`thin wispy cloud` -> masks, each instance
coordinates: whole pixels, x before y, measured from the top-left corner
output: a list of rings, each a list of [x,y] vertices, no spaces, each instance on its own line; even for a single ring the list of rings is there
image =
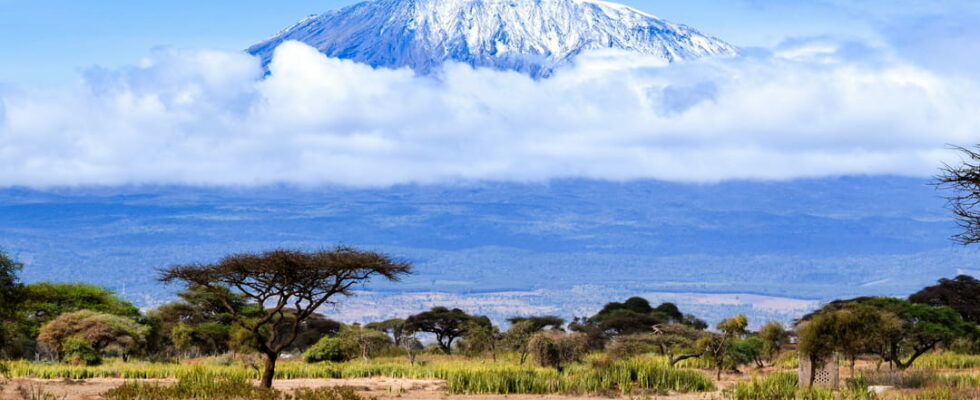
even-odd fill
[[[161,50],[128,68],[89,70],[78,87],[0,89],[0,185],[167,184],[243,185],[281,183],[370,186],[474,180],[542,180],[566,176],[620,180],[646,178],[679,181],[714,181],[728,179],[782,179],[849,174],[931,175],[948,154],[947,143],[967,144],[980,140],[980,82],[975,75],[946,73],[904,56],[898,49],[825,38],[793,40],[774,49],[750,50],[745,56],[666,65],[654,60],[623,53],[587,53],[549,79],[535,80],[520,74],[448,64],[438,76],[419,76],[407,69],[387,70],[326,57],[307,46],[293,41],[280,47],[266,75],[257,59],[241,53],[200,50]]]

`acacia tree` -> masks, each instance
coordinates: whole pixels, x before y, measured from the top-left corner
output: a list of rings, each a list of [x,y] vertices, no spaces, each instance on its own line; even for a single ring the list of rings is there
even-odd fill
[[[949,343],[956,338],[970,335],[975,332],[977,325],[964,321],[956,311],[948,307],[934,307],[923,304],[916,304],[904,300],[892,298],[875,298],[864,303],[879,310],[884,313],[894,314],[901,323],[898,329],[881,336],[883,343],[881,347],[884,351],[877,354],[900,369],[906,369],[920,356],[934,349],[942,343]]]
[[[375,330],[389,335],[393,342],[394,346],[399,347],[401,346],[401,340],[405,337],[404,332],[405,320],[397,318],[382,321],[372,322],[365,325],[364,328]]]
[[[653,333],[651,337],[651,343],[657,346],[662,354],[668,357],[669,365],[673,367],[679,362],[687,359],[700,357],[702,353],[694,351],[693,346],[696,341],[706,334],[705,333],[690,326],[682,324],[663,324],[652,327]]]
[[[291,345],[300,334],[302,323],[324,304],[335,304],[336,296],[350,296],[354,285],[364,283],[376,275],[393,281],[410,272],[410,263],[394,260],[382,254],[345,247],[338,247],[333,249],[310,252],[280,249],[257,254],[247,253],[229,256],[214,264],[179,265],[161,270],[160,280],[167,283],[178,281],[191,285],[210,287],[224,286],[254,301],[262,309],[257,314],[243,313],[240,308],[223,301],[225,308],[234,318],[234,322],[251,334],[254,347],[266,357],[261,382],[262,387],[271,388],[277,360],[282,351]],[[292,313],[291,319],[286,317],[287,307]]]
[[[405,322],[404,329],[408,332],[425,332],[435,334],[438,346],[448,355],[452,353],[452,343],[465,334],[468,322],[473,321],[489,324],[489,320],[484,317],[475,317],[459,309],[449,309],[445,307],[437,306],[429,310],[409,317]]]
[[[980,324],[980,280],[967,275],[959,275],[952,279],[941,278],[936,285],[927,287],[909,296],[909,301],[934,306],[947,306],[957,311],[967,321]]]
[[[800,337],[802,353],[803,341],[822,341],[821,346],[829,345],[852,360],[861,352],[874,354],[900,369],[906,369],[919,357],[944,343],[948,344],[958,338],[972,336],[976,331],[976,325],[963,320],[956,311],[948,307],[935,307],[924,304],[918,304],[897,298],[879,297],[864,297],[850,300],[835,300],[817,311],[802,318],[804,323],[819,317],[823,318],[817,326],[806,331],[809,337]]]
[[[746,328],[748,324],[746,316],[740,314],[725,320],[715,326],[722,333],[707,333],[700,338],[695,344],[695,351],[713,362],[716,367],[716,379],[720,379],[722,370],[725,366],[733,364],[735,349],[733,342],[746,333]]]
[[[941,170],[940,175],[936,177],[935,185],[952,193],[946,197],[948,204],[948,208],[953,212],[958,223],[963,231],[953,235],[953,239],[963,244],[980,243],[980,153],[964,147],[957,146],[953,148],[959,151],[964,159],[961,164],[955,165],[944,164]]]

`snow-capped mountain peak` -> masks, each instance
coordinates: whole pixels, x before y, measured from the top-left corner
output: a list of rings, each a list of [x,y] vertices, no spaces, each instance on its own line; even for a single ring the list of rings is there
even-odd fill
[[[309,44],[329,56],[358,61],[377,67],[410,67],[423,74],[431,72],[446,61],[464,62],[474,66],[520,71],[536,77],[545,77],[583,51],[602,49],[621,49],[660,57],[670,62],[713,56],[735,55],[737,51],[733,46],[683,25],[672,23],[624,5],[598,0],[372,0],[304,19],[274,36],[248,49],[250,53],[260,56],[265,64],[270,61],[275,48],[284,41],[295,40]]]

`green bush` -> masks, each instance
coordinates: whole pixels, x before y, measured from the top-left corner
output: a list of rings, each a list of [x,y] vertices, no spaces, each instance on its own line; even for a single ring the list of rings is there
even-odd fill
[[[96,350],[86,341],[79,337],[72,337],[65,340],[62,346],[64,354],[64,362],[74,365],[81,365],[92,366],[101,364],[101,358]]]
[[[305,361],[310,363],[326,361],[337,362],[345,361],[351,358],[343,340],[339,338],[329,337],[324,337],[304,352],[303,357]]]

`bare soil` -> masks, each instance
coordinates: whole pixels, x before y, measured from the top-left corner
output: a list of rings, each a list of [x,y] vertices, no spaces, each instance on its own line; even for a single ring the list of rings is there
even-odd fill
[[[585,396],[563,395],[451,395],[447,393],[445,382],[440,380],[381,378],[342,379],[302,379],[278,380],[274,382],[274,388],[286,391],[301,388],[316,388],[328,386],[350,386],[367,398],[376,398],[380,400],[543,400],[605,400],[631,397],[625,396],[601,396],[593,395]],[[25,398],[17,388],[39,389],[65,400],[96,400],[103,399],[101,394],[126,382],[124,379],[108,378],[79,380],[65,380],[17,379],[6,382],[0,392],[0,400],[20,400]],[[697,394],[685,394],[634,396],[652,399],[690,400],[712,399],[717,398],[717,393],[701,393]],[[159,379],[157,380],[143,380],[143,382],[154,382],[163,384],[174,383],[174,379]]]

